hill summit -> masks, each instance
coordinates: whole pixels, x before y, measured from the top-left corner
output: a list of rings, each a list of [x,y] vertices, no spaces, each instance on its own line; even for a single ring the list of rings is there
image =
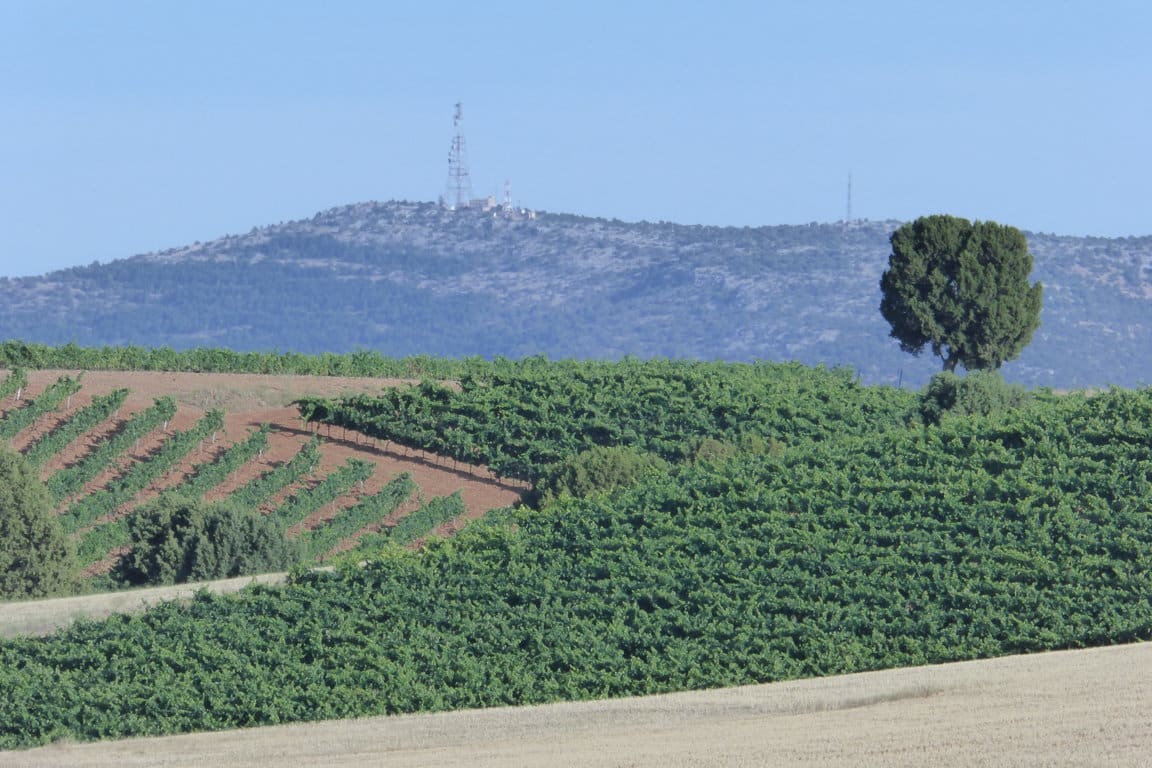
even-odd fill
[[[741,228],[609,220],[540,212],[533,218],[467,209],[451,212],[431,203],[395,201],[360,203],[205,243],[31,277],[0,280],[0,336],[28,341],[89,345],[124,344],[311,352],[371,349],[390,355],[617,358],[628,355],[734,360],[787,360],[856,368],[866,382],[919,383],[939,367],[932,356],[917,359],[900,352],[879,312],[879,278],[886,265],[894,221]],[[1020,359],[1004,367],[1008,378],[1034,385],[1065,387],[1138,384],[1152,380],[1152,237],[1113,239],[1027,234],[1045,296],[1041,327]]]

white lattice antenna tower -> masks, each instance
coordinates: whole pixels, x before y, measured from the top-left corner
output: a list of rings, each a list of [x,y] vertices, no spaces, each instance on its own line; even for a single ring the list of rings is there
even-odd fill
[[[503,209],[505,213],[511,212],[513,208],[512,202],[511,185],[510,180],[506,179],[504,183],[504,190]]]
[[[447,194],[445,196],[445,204],[452,210],[467,207],[472,199],[472,188],[467,159],[466,145],[462,130],[462,123],[463,115],[461,102],[457,102],[455,106],[454,121],[454,134],[448,158]]]

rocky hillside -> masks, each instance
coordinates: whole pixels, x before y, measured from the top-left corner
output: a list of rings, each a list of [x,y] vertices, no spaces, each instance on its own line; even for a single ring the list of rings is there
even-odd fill
[[[939,366],[930,356],[918,360],[900,352],[879,312],[879,277],[887,263],[888,237],[899,222],[732,228],[621,221],[542,213],[533,218],[471,211],[448,212],[426,202],[361,203],[206,243],[28,278],[0,280],[0,337],[50,343],[167,345],[312,352],[370,348],[392,356],[413,354],[616,358],[626,355],[738,360],[771,359],[853,366],[866,381],[919,384]],[[1152,237],[1109,239],[1028,234],[1045,295],[1041,329],[1020,360],[1005,367],[1009,379],[1063,388],[1152,381]]]

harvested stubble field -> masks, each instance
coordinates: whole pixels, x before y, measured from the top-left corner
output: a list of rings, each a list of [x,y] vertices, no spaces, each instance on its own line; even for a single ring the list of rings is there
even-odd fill
[[[1029,655],[736,688],[608,701],[342,721],[92,744],[59,744],[23,752],[0,753],[0,764],[11,766],[217,766],[491,766],[1085,766],[1148,766],[1152,752],[1152,642],[1133,645]]]

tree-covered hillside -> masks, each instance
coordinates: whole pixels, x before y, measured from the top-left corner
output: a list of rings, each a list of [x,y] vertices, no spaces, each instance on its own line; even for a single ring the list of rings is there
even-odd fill
[[[362,203],[188,247],[29,278],[0,280],[0,336],[49,343],[157,345],[312,352],[369,349],[393,356],[412,355],[615,358],[627,355],[734,360],[787,360],[854,367],[865,381],[921,384],[939,364],[929,357],[918,360],[900,352],[879,312],[879,278],[886,265],[893,222],[733,228],[623,222],[556,214],[511,218],[471,211],[447,212],[429,203]],[[1152,237],[1119,239],[1078,238],[1031,234],[1028,238],[1045,296],[1040,328],[1020,359],[1006,366],[1007,377],[1027,383],[1064,387],[1152,382],[1152,359],[1144,353],[1152,341]]]

